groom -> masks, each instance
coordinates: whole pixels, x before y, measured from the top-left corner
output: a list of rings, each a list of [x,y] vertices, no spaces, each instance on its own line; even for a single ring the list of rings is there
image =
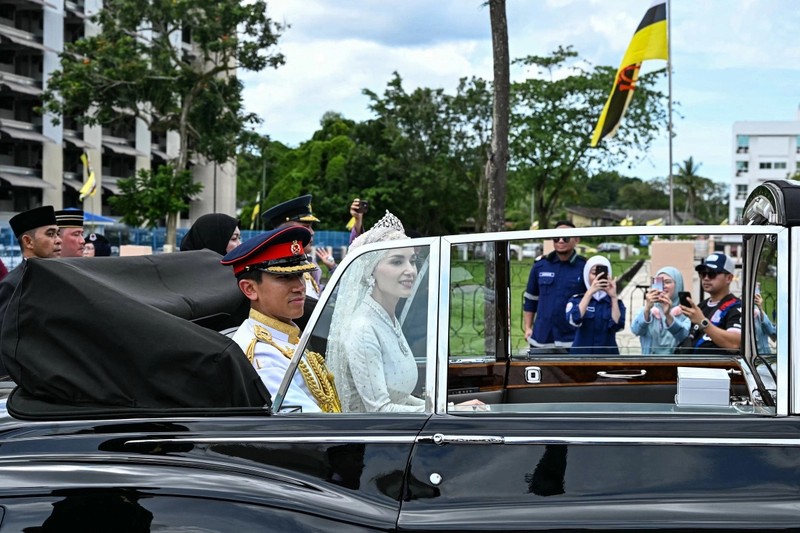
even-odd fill
[[[302,316],[306,295],[304,274],[317,268],[308,258],[304,250],[311,238],[311,231],[301,226],[291,226],[274,230],[250,239],[227,254],[222,260],[221,264],[232,266],[240,290],[250,302],[249,316],[232,337],[245,353],[272,395],[276,393],[299,342],[300,330],[293,321]],[[305,351],[288,389],[282,407],[299,409],[305,412],[342,412],[335,387],[321,355],[314,352]]]

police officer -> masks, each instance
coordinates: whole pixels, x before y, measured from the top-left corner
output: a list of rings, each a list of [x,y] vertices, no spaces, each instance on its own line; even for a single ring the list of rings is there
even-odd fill
[[[574,337],[574,330],[567,322],[565,311],[567,302],[572,295],[584,292],[583,270],[587,260],[574,250],[580,238],[557,237],[553,239],[554,251],[536,261],[532,267],[524,296],[523,311],[523,323],[526,338],[537,353],[566,353],[572,344]],[[575,228],[574,224],[568,221],[558,221],[555,228]]]
[[[233,339],[245,353],[271,394],[275,394],[289,366],[290,361],[299,341],[300,329],[293,321],[303,315],[306,296],[303,275],[317,268],[308,258],[304,250],[311,238],[310,230],[299,226],[291,226],[277,229],[250,239],[227,254],[222,260],[221,264],[232,266],[240,290],[250,302],[249,317],[234,334]],[[342,412],[335,386],[322,356],[313,352],[305,351],[287,391],[283,406],[298,407],[304,411]]]
[[[310,194],[295,198],[272,207],[265,212],[262,216],[265,226],[276,229],[293,226],[302,226],[309,230],[311,237],[305,249],[306,254],[311,254],[313,249],[314,237],[313,223],[320,220],[313,215],[311,204],[312,196]],[[306,295],[318,301],[320,294],[320,274],[317,268],[314,273],[305,273],[304,278],[306,285]]]

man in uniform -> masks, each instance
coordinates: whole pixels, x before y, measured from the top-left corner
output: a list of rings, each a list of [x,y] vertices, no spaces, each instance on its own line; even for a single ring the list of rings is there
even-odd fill
[[[314,239],[313,223],[320,221],[313,214],[311,206],[312,195],[309,194],[295,198],[272,207],[265,212],[262,216],[265,226],[275,229],[294,226],[302,226],[309,230],[311,237],[305,249],[306,254],[312,254]],[[305,273],[304,278],[306,286],[306,295],[318,301],[320,294],[320,276],[319,269]]]
[[[59,257],[61,252],[61,239],[59,235],[59,230],[52,206],[42,206],[17,214],[8,221],[21,249],[23,260],[19,265],[0,281],[0,332],[2,328],[2,324],[10,299],[21,279],[25,261],[31,257],[48,258]],[[5,369],[0,362],[0,375],[6,375]]]
[[[554,251],[536,261],[532,267],[524,296],[523,311],[523,322],[526,339],[538,353],[566,353],[573,342],[575,331],[567,322],[565,310],[568,300],[575,294],[586,292],[582,273],[587,260],[574,250],[580,238],[557,237],[553,239]],[[558,221],[555,228],[575,228],[574,224],[568,221]]]
[[[274,395],[283,379],[299,340],[300,330],[293,320],[302,316],[306,297],[303,275],[317,268],[308,258],[304,249],[311,240],[311,231],[299,225],[280,228],[250,239],[227,254],[221,262],[232,267],[241,291],[250,302],[250,315],[234,334],[233,340],[240,346],[256,369],[267,388]],[[298,407],[305,412],[341,412],[341,407],[332,378],[325,365],[323,357],[317,353],[305,351],[290,384],[282,405],[286,408]]]
[[[84,214],[82,210],[73,209],[56,211],[55,215],[59,229],[59,235],[62,241],[61,253],[61,257],[82,257],[85,241],[83,236]]]
[[[681,305],[681,310],[692,322],[690,336],[694,352],[698,354],[707,354],[711,353],[724,354],[740,348],[741,332],[741,300],[733,295],[730,291],[735,265],[733,260],[723,253],[717,252],[707,257],[704,262],[695,268],[699,275],[703,289],[710,296],[698,305],[691,301],[691,306]]]

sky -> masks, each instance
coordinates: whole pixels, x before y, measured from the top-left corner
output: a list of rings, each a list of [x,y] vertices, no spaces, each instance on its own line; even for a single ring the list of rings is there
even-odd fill
[[[289,25],[280,38],[277,49],[285,55],[286,65],[257,73],[243,72],[245,107],[265,120],[258,131],[293,147],[310,138],[325,112],[333,111],[358,122],[372,117],[363,88],[382,95],[394,71],[398,71],[408,94],[418,87],[441,88],[452,95],[460,78],[474,76],[492,79],[492,55],[489,10],[480,0],[267,0],[269,17]],[[724,183],[731,179],[732,123],[742,121],[800,121],[800,3],[796,0],[671,0],[672,93],[675,104],[674,120],[673,163],[677,165],[691,156],[701,165],[699,174]],[[632,36],[652,0],[506,0],[510,56],[548,55],[559,46],[570,45],[591,64],[618,67]],[[633,163],[633,168],[617,168],[622,174],[648,179],[667,176],[670,156],[666,131],[647,154]],[[642,73],[665,67],[666,61],[645,61]],[[531,73],[512,67],[512,80],[523,80]],[[660,89],[667,93],[666,79]]]

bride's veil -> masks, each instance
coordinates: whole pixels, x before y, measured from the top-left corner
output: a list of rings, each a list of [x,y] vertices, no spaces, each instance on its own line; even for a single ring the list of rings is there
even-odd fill
[[[347,341],[351,341],[358,332],[352,330],[350,323],[358,308],[371,296],[374,280],[372,273],[376,265],[386,253],[385,251],[375,251],[362,256],[348,266],[337,288],[337,295],[330,327],[326,353],[326,364],[335,377],[340,396],[344,396],[341,387],[346,386],[343,380],[347,366]],[[364,245],[378,242],[407,239],[401,221],[387,210],[385,215],[369,230],[355,239],[347,251],[350,252]]]

